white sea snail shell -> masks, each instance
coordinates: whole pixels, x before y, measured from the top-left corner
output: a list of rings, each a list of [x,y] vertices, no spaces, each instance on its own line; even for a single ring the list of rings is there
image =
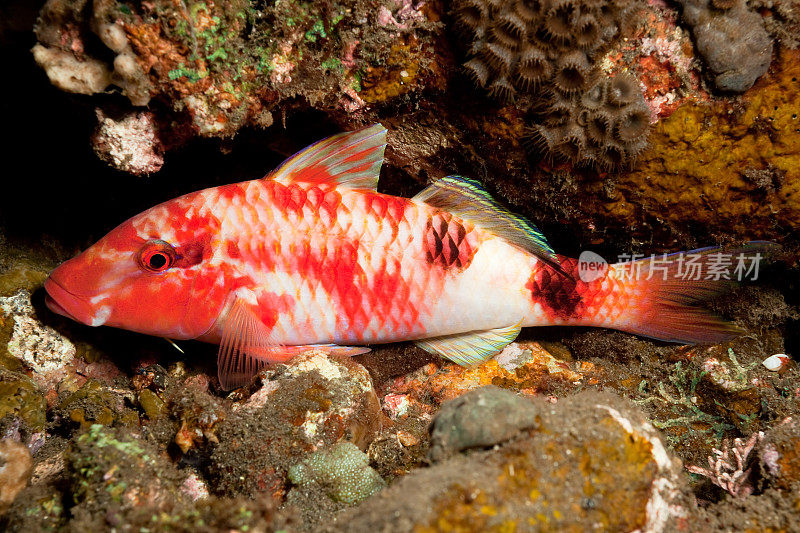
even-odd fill
[[[771,356],[765,359],[762,363],[768,370],[773,371],[778,371],[786,367],[789,363],[791,359],[785,354],[779,353]]]

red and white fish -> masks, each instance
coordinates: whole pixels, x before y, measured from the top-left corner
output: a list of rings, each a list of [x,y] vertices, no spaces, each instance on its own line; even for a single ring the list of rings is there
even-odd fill
[[[500,207],[477,182],[458,177],[442,178],[411,199],[377,193],[376,188],[386,143],[386,129],[378,125],[337,135],[310,146],[261,179],[206,189],[160,204],[121,224],[91,247],[54,270],[45,284],[49,309],[90,326],[107,325],[174,339],[197,339],[220,344],[218,359],[220,383],[227,389],[244,384],[268,363],[284,361],[309,347],[323,345],[332,352],[355,354],[369,351],[364,345],[412,340],[424,349],[466,366],[492,357],[515,339],[522,327],[560,324],[607,327],[677,342],[719,341],[738,333],[738,329],[689,304],[714,294],[727,282],[693,281],[658,276],[625,279],[623,265],[612,265],[596,281],[581,281],[575,260],[556,255],[534,225]]]

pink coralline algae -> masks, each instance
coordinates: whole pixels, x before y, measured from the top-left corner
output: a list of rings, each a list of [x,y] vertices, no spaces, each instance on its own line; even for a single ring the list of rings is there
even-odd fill
[[[162,146],[158,136],[158,127],[154,115],[150,112],[131,112],[119,119],[106,116],[102,110],[97,109],[98,125],[93,138],[93,146],[98,157],[119,169],[137,175],[150,174],[159,171],[164,162]]]

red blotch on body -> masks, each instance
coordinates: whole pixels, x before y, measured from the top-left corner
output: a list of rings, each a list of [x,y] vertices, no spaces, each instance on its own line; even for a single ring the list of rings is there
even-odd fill
[[[267,328],[272,328],[276,324],[282,313],[290,313],[294,307],[295,303],[293,298],[287,295],[279,295],[273,292],[264,292],[259,296],[257,301],[258,305],[258,316]]]
[[[225,250],[228,257],[232,259],[237,259],[241,258],[241,254],[238,245],[235,241],[229,240],[225,244]]]

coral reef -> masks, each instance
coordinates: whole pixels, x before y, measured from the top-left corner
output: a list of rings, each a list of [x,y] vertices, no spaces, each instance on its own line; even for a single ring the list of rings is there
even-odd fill
[[[159,139],[157,122],[153,114],[148,112],[139,112],[129,113],[117,120],[105,115],[102,110],[97,109],[98,126],[92,141],[95,151],[100,158],[116,168],[137,175],[148,174],[159,171],[163,164],[163,151]]]
[[[381,426],[380,407],[368,373],[359,365],[347,359],[330,358],[320,351],[311,351],[268,373],[262,381],[262,386],[230,416],[220,422],[216,434],[219,443],[212,452],[212,474],[216,490],[238,494],[267,492],[281,497],[286,491],[285,473],[308,454],[341,441],[348,441],[363,449],[374,439]]]
[[[146,106],[150,99],[150,86],[149,81],[131,49],[123,24],[119,19],[122,10],[113,2],[106,1],[90,3],[86,0],[50,0],[43,7],[36,28],[38,43],[33,49],[34,59],[46,72],[51,83],[64,90],[81,94],[91,94],[103,92],[112,84],[120,88],[134,106]],[[90,34],[100,40],[115,57],[110,63],[92,56]]]
[[[42,157],[24,160],[28,173],[8,175],[0,195],[0,506],[2,531],[343,531],[716,530],[794,531],[800,507],[800,367],[796,364],[798,307],[797,247],[800,240],[798,102],[798,2],[791,0],[601,0],[456,0],[452,4],[411,0],[340,0],[321,2],[48,0],[44,7],[15,0],[0,5],[0,44],[9,45],[9,83],[2,85],[12,133],[6,145],[12,160],[40,146]],[[780,265],[764,263],[757,282],[712,302],[712,308],[747,331],[741,337],[711,346],[675,346],[600,328],[528,328],[496,358],[465,369],[405,343],[381,346],[349,360],[314,351],[260,373],[252,383],[228,394],[220,390],[214,366],[216,346],[187,341],[168,342],[110,328],[87,328],[46,311],[41,286],[47,273],[129,215],[195,189],[257,177],[289,154],[326,134],[380,121],[389,131],[379,190],[408,197],[445,172],[475,177],[514,210],[534,220],[558,251],[572,256],[590,248],[610,260],[617,254],[669,252],[725,242],[767,239],[785,244]],[[690,24],[693,12],[706,26]]]
[[[559,160],[608,169],[628,164],[647,146],[650,114],[635,78],[630,73],[620,73],[610,80],[601,75],[596,63],[611,42],[627,31],[638,2],[583,2],[578,0],[533,2],[513,1],[495,3],[478,0],[464,0],[455,3],[454,12],[458,25],[471,43],[464,68],[473,80],[495,97],[510,100],[533,96],[536,119],[531,129],[534,147]]]
[[[181,483],[183,477],[171,463],[147,442],[129,431],[110,429],[94,424],[76,439],[66,459],[72,484],[71,497],[74,501],[73,515],[90,523],[95,522],[100,529],[105,524],[112,525],[121,521],[122,517],[134,508],[146,505],[154,510],[165,509],[173,502],[179,504],[188,498],[169,489],[172,485]]]
[[[229,137],[245,126],[270,127],[277,111],[284,118],[294,108],[312,107],[339,115],[349,121],[369,103],[380,104],[432,85],[434,64],[431,34],[438,16],[432,10],[390,4],[379,6],[353,0],[326,4],[285,2],[258,5],[244,0],[229,2],[192,2],[181,6],[165,0],[147,3],[130,2],[49,0],[43,8],[36,29],[38,41],[33,55],[56,87],[85,95],[117,89],[136,107],[159,101],[158,126],[145,114],[128,111],[128,119],[109,125],[106,111],[100,112],[96,148],[102,158],[119,169],[143,174],[158,170],[161,149],[178,146],[193,136]],[[117,132],[139,131],[138,138],[122,141]]]
[[[16,357],[23,361],[27,367],[33,369],[35,378],[39,380],[48,379],[48,375],[57,373],[67,364],[71,362],[75,355],[75,346],[66,338],[50,327],[44,325],[37,318],[30,301],[31,297],[30,292],[22,288],[14,296],[0,298],[0,310],[4,315],[0,320],[12,320],[14,325],[11,337],[3,348],[12,356]]]
[[[783,53],[776,65],[776,74],[772,83],[756,86],[746,94],[741,105],[721,101],[712,105],[688,104],[681,107],[667,119],[656,125],[650,137],[652,149],[641,155],[634,170],[615,179],[613,192],[604,203],[604,208],[633,227],[642,224],[637,213],[648,211],[664,225],[687,228],[688,226],[713,228],[711,233],[780,239],[800,222],[797,157],[800,135],[797,128],[796,97],[800,70],[797,51]],[[769,169],[778,177],[770,189],[748,180],[746,169]],[[786,232],[772,232],[776,221]],[[593,188],[599,193],[600,183]]]
[[[360,530],[381,531],[448,531],[581,530],[596,528],[619,530],[645,529],[651,531],[683,530],[687,529],[688,503],[678,464],[664,448],[656,433],[629,404],[611,396],[594,393],[583,393],[553,405],[539,399],[532,404],[539,427],[531,430],[519,430],[516,438],[491,450],[456,456],[404,477],[357,508],[342,512],[328,531]]]
[[[636,79],[628,73],[621,73],[611,78],[602,78],[589,88],[573,94],[556,94],[542,116],[541,123],[531,126],[531,141],[556,159],[561,161],[593,166],[608,170],[631,164],[647,146],[647,138],[650,128],[650,112]]]
[[[315,452],[302,462],[291,467],[288,472],[288,479],[300,487],[307,489],[312,486],[318,486],[333,500],[349,504],[354,504],[358,503],[385,487],[385,481],[368,465],[369,457],[351,442],[340,442],[329,448]]]
[[[717,90],[740,93],[750,88],[758,78],[766,72],[771,62],[773,48],[771,39],[765,30],[760,16],[748,8],[745,0],[720,1],[708,0],[682,0],[683,18],[692,28],[698,52],[704,59]]]
[[[473,80],[491,94],[502,99],[511,99],[551,85],[561,93],[570,94],[586,89],[593,74],[592,64],[629,21],[636,4],[632,1],[606,1],[596,2],[579,0],[530,2],[513,0],[496,2],[481,0],[457,0],[452,9],[458,26],[468,41],[468,61],[464,63],[464,68]]]
[[[748,0],[748,6],[761,14],[765,28],[775,40],[783,46],[792,49],[797,49],[800,44],[800,6],[795,0]]]

